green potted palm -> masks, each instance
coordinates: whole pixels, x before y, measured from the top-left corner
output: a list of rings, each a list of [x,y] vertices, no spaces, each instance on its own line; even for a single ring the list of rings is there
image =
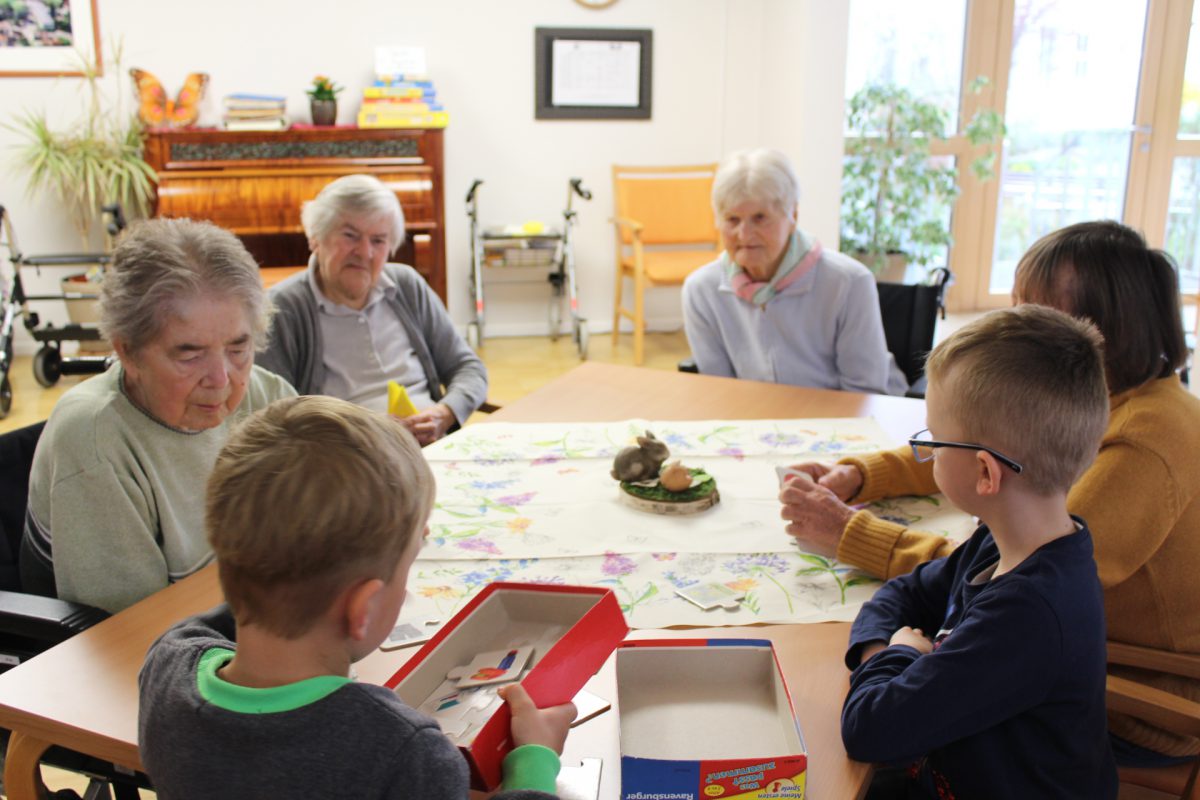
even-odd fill
[[[8,127],[22,138],[15,155],[16,167],[27,174],[29,195],[46,192],[57,199],[65,209],[79,235],[84,253],[92,250],[92,234],[106,204],[118,203],[135,217],[146,215],[157,174],[143,158],[142,126],[134,112],[125,113],[120,97],[110,109],[104,104],[96,66],[81,56],[85,115],[63,129],[54,129],[44,111],[27,111]],[[60,281],[65,295],[97,296],[102,273],[98,268],[88,272],[65,277]],[[66,304],[70,321],[81,324],[94,323],[99,316],[96,299],[67,299]],[[107,351],[107,343],[83,341],[81,350]],[[115,71],[120,74],[120,46],[114,48]]]
[[[96,66],[81,57],[83,78],[82,91],[86,98],[84,115],[66,128],[57,131],[49,122],[46,111],[27,111],[8,127],[18,133],[24,141],[17,148],[15,159],[17,168],[27,173],[29,194],[47,192],[56,197],[67,210],[86,251],[103,205],[117,202],[134,215],[144,215],[148,209],[157,175],[142,157],[142,128],[135,113],[124,111],[120,96],[111,108],[106,107],[101,93]],[[119,74],[120,50],[117,46],[114,59]]]
[[[946,139],[947,115],[944,110],[901,87],[888,84],[870,84],[855,94],[847,105],[847,137],[842,189],[840,249],[864,262],[881,280],[902,281],[908,263],[925,266],[951,242],[948,217],[958,193],[955,167],[931,158],[931,142]],[[971,162],[970,168],[982,181],[993,177],[996,155],[992,146],[1006,133],[1001,116],[992,109],[980,109],[963,131],[971,145],[987,145],[987,150]],[[969,86],[977,94],[988,82],[980,77]]]

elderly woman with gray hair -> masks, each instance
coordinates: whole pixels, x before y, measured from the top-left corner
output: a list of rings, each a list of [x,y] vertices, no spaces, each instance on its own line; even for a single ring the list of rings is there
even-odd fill
[[[455,329],[439,298],[412,267],[386,262],[404,238],[404,216],[396,195],[379,180],[368,175],[349,175],[331,182],[302,210],[302,221],[312,254],[308,269],[281,282],[269,293],[278,308],[271,340],[259,363],[289,380],[301,394],[327,394],[382,412],[388,410],[388,383],[393,380],[403,386],[418,412],[401,420],[424,446],[460,424],[485,401],[487,390],[487,370]]]
[[[295,392],[284,380],[254,365],[255,350],[264,343],[271,313],[254,260],[234,235],[208,223],[161,219],[142,222],[123,235],[103,280],[100,329],[112,344],[119,360],[103,374],[70,388],[55,405],[40,439],[30,475],[29,501],[20,562],[23,586],[29,591],[93,605],[115,612],[200,569],[212,559],[204,530],[203,486],[232,427],[249,414]]]
[[[700,373],[809,387],[902,395],[908,384],[886,346],[874,278],[862,264],[840,253],[825,250],[812,236],[797,228],[799,189],[796,175],[786,156],[776,150],[758,149],[733,153],[718,170],[713,187],[713,205],[725,250],[720,257],[690,275],[682,288],[686,334]]]

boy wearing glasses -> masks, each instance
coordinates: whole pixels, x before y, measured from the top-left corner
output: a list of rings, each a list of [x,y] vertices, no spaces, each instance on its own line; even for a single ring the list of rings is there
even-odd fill
[[[928,363],[927,429],[909,440],[919,461],[933,458],[936,484],[956,506],[980,518],[982,526],[949,557],[920,565],[913,573],[889,581],[861,610],[851,630],[846,662],[853,671],[842,717],[842,737],[850,757],[900,767],[879,772],[868,797],[1005,798],[1114,798],[1117,782],[1105,722],[1105,628],[1101,592],[1086,524],[1066,511],[1066,491],[1095,457],[1109,412],[1099,335],[1091,325],[1042,306],[1027,305],[990,314],[959,330],[932,351]]]

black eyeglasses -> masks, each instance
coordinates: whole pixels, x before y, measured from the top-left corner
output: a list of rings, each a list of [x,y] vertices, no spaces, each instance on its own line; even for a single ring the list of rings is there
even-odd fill
[[[984,451],[990,454],[1003,464],[1018,474],[1022,473],[1023,468],[1018,462],[989,447],[977,444],[939,441],[923,438],[929,433],[928,429],[923,429],[912,436],[908,441],[917,462],[927,462],[933,458],[936,449],[944,447]]]

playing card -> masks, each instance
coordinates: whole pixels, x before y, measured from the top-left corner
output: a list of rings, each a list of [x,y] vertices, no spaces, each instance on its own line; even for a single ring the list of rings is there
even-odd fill
[[[745,596],[744,592],[737,592],[720,583],[703,583],[683,588],[675,588],[676,594],[704,610],[711,610],[718,607],[734,610],[738,608],[739,603]]]

